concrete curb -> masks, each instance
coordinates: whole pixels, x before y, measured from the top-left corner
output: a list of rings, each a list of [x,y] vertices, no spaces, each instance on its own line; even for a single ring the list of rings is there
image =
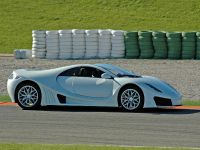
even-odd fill
[[[169,109],[183,109],[196,110],[200,110],[200,106],[171,106],[173,107],[169,107]],[[17,103],[9,102],[0,102],[0,106],[18,106]]]
[[[14,57],[14,55],[12,54],[0,54],[0,57]]]
[[[9,102],[0,102],[0,106],[17,106],[17,103]]]
[[[177,106],[175,107],[171,107],[171,109],[185,109],[196,110],[200,110],[200,106]]]

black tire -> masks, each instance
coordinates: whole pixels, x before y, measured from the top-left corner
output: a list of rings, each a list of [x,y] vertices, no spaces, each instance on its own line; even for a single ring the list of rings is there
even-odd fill
[[[155,37],[165,38],[166,37],[166,33],[165,32],[155,31],[153,33],[152,31],[152,36]]]
[[[196,36],[196,32],[182,32],[182,37],[192,37],[192,38]]]
[[[150,31],[139,31],[138,34],[140,37],[146,37],[151,38],[152,36],[152,32]]]
[[[129,31],[125,33],[125,37],[137,37],[138,36],[138,32],[136,31]]]
[[[167,32],[166,35],[168,38],[181,38],[182,34],[181,32]]]
[[[28,82],[23,82],[18,85],[15,91],[15,101],[22,109],[31,110],[40,108],[41,104],[41,97],[42,97],[40,88],[39,87],[36,83],[27,81]],[[29,104],[25,105],[27,104],[23,104],[23,102],[18,98],[20,97],[19,94],[21,93],[18,93],[24,89],[25,91],[25,87],[29,87],[32,88],[33,92],[36,92],[36,96],[35,94],[30,98],[29,98]],[[33,101],[31,100],[30,99],[33,98],[35,99]],[[29,93],[31,93],[30,90]],[[32,103],[32,104],[30,103],[31,101]],[[27,100],[26,101],[27,103]]]
[[[196,32],[196,36],[199,37],[200,37],[200,32]]]
[[[119,108],[123,110],[124,111],[128,111],[135,112],[139,111],[143,108],[144,104],[144,95],[141,89],[138,87],[134,85],[129,85],[124,87],[119,91],[118,98],[118,102]],[[124,92],[128,90],[129,90],[129,89],[135,91],[138,95],[139,97],[139,101],[137,105],[133,108],[129,109],[125,107],[122,101],[122,97]]]

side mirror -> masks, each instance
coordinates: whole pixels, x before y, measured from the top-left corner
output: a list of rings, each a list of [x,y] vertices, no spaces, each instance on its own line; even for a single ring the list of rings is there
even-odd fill
[[[108,74],[107,73],[103,73],[101,76],[101,78],[108,79],[113,79],[111,78],[113,77]]]

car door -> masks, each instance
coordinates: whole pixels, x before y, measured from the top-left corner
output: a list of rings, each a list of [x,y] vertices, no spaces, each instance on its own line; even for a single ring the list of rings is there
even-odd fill
[[[113,86],[113,80],[111,79],[105,79],[101,78],[101,74],[105,73],[104,72],[98,69],[91,67],[81,67],[78,76],[74,78],[73,82],[74,92],[79,95],[85,96],[92,97],[104,98],[112,96]]]
[[[74,67],[76,68],[72,68],[67,70],[60,74],[57,78],[58,83],[66,92],[75,93],[74,90],[73,86],[73,82],[78,74],[80,68],[78,67]]]

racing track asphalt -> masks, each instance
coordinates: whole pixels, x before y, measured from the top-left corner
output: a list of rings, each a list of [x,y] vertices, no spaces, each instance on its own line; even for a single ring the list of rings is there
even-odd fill
[[[121,112],[117,109],[111,108],[95,108],[73,107],[46,107],[41,110],[36,110],[32,111],[24,110],[16,106],[0,106],[0,142],[34,143],[67,144],[76,144],[119,145],[142,146],[192,147],[196,147],[200,148],[200,110],[192,110],[180,109],[176,110],[158,109],[149,109],[139,113],[131,113]]]

